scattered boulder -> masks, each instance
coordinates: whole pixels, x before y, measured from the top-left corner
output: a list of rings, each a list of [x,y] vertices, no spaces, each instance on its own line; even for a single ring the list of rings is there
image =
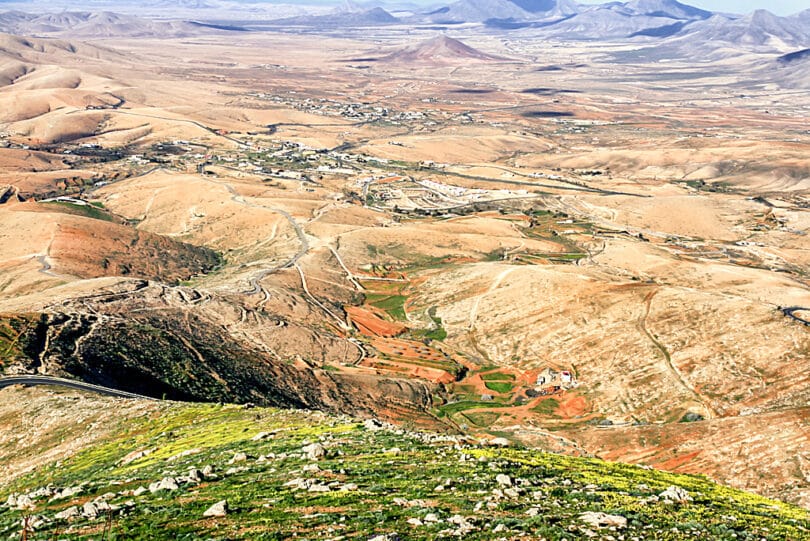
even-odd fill
[[[579,519],[583,522],[597,528],[613,527],[621,529],[627,527],[627,520],[625,517],[617,515],[611,515],[600,512],[589,512],[591,511],[580,514]]]
[[[28,517],[24,517],[21,521],[21,526],[25,529],[37,531],[48,524],[49,520],[45,517],[41,515],[33,515]]]
[[[204,478],[202,471],[196,468],[190,468],[188,473],[186,477],[186,480],[191,483],[200,483]]]
[[[500,447],[507,447],[510,445],[510,441],[507,439],[503,437],[496,437],[489,441],[490,445]]]
[[[246,453],[242,452],[238,452],[230,459],[229,464],[233,464],[235,463],[247,461],[248,457]]]
[[[67,508],[62,511],[55,514],[54,517],[55,519],[64,520],[68,520],[72,518],[78,517],[81,513],[81,512],[77,506],[72,506]]]
[[[6,504],[10,508],[19,510],[32,509],[36,506],[30,496],[21,494],[11,494],[8,498]]]
[[[665,503],[684,503],[694,501],[686,490],[680,487],[670,486],[658,495]]]
[[[154,493],[162,490],[171,491],[177,490],[179,486],[174,478],[170,477],[165,477],[160,481],[150,484],[149,489],[150,493]]]
[[[223,517],[227,515],[229,511],[228,503],[225,499],[214,504],[206,510],[203,514],[204,517]]]
[[[505,474],[498,474],[496,477],[496,481],[499,485],[506,486],[508,486],[507,487],[512,485],[512,481],[511,477]]]
[[[391,533],[385,534],[375,536],[370,538],[369,541],[400,541],[400,536],[396,533]]]
[[[382,430],[384,427],[383,423],[376,419],[367,419],[363,424],[366,429],[370,431]]]
[[[50,501],[61,499],[65,499],[81,494],[84,490],[84,485],[82,484],[71,487],[67,487],[59,491],[56,491]]]
[[[51,497],[57,492],[53,485],[48,485],[48,486],[40,488],[29,493],[28,492],[28,497],[34,500],[45,497]]]
[[[90,502],[86,502],[82,508],[81,514],[86,518],[92,519],[98,517],[100,514],[108,512],[112,510],[111,506],[107,502],[101,501],[94,501]]]
[[[302,450],[307,456],[311,460],[316,460],[325,456],[326,454],[326,449],[319,443],[313,443],[302,448]]]

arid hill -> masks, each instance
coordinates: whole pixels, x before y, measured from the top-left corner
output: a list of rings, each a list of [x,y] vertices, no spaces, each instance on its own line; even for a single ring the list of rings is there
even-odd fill
[[[200,39],[112,39],[93,42],[5,37],[0,72],[0,229],[3,249],[0,270],[0,344],[8,371],[59,375],[182,400],[250,402],[374,415],[420,425],[450,427],[474,437],[501,436],[571,455],[591,454],[707,476],[808,506],[805,409],[810,395],[810,329],[797,317],[810,311],[810,234],[807,93],[780,91],[777,77],[756,79],[781,53],[723,48],[724,62],[657,62],[647,35],[625,42],[549,43],[527,29],[501,40],[470,25],[458,30],[474,47],[426,29],[398,24],[319,34],[314,29],[239,33],[240,41],[213,35]],[[646,12],[674,2],[633,2]],[[211,268],[213,252],[222,255],[221,265]]]
[[[426,41],[407,46],[380,58],[380,61],[396,63],[408,63],[430,65],[441,65],[450,64],[506,61],[508,59],[485,53],[467,45],[460,41],[445,35],[440,35]]]
[[[782,85],[789,88],[810,88],[810,48],[782,55],[776,59],[775,66],[769,67],[767,71],[764,75],[773,77],[774,73]]]

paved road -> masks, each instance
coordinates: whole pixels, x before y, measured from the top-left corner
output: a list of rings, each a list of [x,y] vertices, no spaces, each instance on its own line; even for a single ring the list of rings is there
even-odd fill
[[[810,313],[810,308],[794,306],[795,307],[780,308],[784,315],[789,317],[796,321],[801,323],[807,326],[810,326],[810,321],[796,315],[795,312],[803,312]]]
[[[78,390],[90,392],[106,396],[125,398],[152,400],[157,400],[154,398],[105,387],[86,383],[79,381],[47,376],[33,375],[22,375],[20,376],[0,377],[0,389],[14,385],[19,385],[34,386],[43,385],[58,386]]]

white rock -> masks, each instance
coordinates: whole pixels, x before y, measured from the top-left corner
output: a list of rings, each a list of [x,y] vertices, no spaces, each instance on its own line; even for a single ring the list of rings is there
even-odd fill
[[[34,509],[35,505],[32,499],[27,495],[17,495],[16,499],[16,503],[13,507],[19,510],[30,509]]]
[[[248,457],[247,457],[246,453],[242,452],[238,452],[230,459],[229,464],[233,464],[238,462],[242,462],[246,461]]]
[[[225,499],[214,504],[206,510],[203,514],[204,517],[222,517],[227,515],[229,510],[227,501]]]
[[[498,484],[504,486],[510,486],[512,485],[512,481],[511,477],[505,474],[498,474],[495,479]]]
[[[369,541],[398,541],[401,537],[396,533],[387,534],[379,535],[369,538]]]
[[[599,512],[586,512],[579,515],[581,521],[598,528],[608,527],[623,528],[627,527],[627,520],[625,517],[617,515],[610,515]]]
[[[189,482],[194,483],[198,483],[202,481],[204,477],[202,473],[199,469],[195,468],[190,468],[186,478]]]
[[[174,478],[170,477],[165,477],[161,481],[153,483],[149,485],[149,492],[154,493],[163,490],[170,491],[177,490],[179,486]]]
[[[316,460],[325,456],[326,452],[325,448],[319,443],[313,443],[302,448],[302,452],[304,452],[310,460]]]
[[[369,419],[364,422],[364,426],[367,430],[374,431],[383,429],[384,425],[379,421],[375,419]]]
[[[65,520],[79,516],[81,513],[77,506],[72,506],[54,515],[54,518],[62,520]]]
[[[92,502],[87,502],[83,505],[82,510],[82,515],[87,518],[96,518],[100,514],[111,510],[110,505],[105,502],[101,501],[96,501]]]
[[[675,486],[670,486],[658,495],[663,500],[668,503],[684,503],[693,501],[693,499],[685,489]]]

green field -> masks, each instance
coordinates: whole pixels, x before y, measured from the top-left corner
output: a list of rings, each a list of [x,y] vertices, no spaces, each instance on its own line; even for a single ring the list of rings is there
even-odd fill
[[[501,394],[509,393],[513,390],[514,386],[512,383],[506,382],[491,381],[487,381],[485,384],[486,388]]]
[[[534,412],[542,415],[549,416],[553,414],[559,406],[559,401],[552,397],[548,397],[538,403],[532,410]]]
[[[92,204],[84,205],[80,205],[64,201],[49,202],[41,203],[41,205],[52,207],[56,210],[68,214],[106,221],[115,221],[115,218],[108,212],[97,206]]]
[[[482,380],[487,381],[515,381],[515,375],[513,374],[502,372],[492,372],[490,373],[482,374],[481,376]]]
[[[164,403],[136,420],[121,421],[113,435],[96,444],[80,444],[74,456],[57,456],[13,483],[0,487],[0,499],[5,502],[11,493],[27,493],[50,484],[56,487],[82,487],[77,495],[59,498],[34,496],[31,510],[21,511],[0,505],[0,533],[6,539],[21,539],[23,515],[47,519],[26,536],[32,540],[193,540],[370,539],[377,536],[422,541],[446,538],[472,540],[523,539],[556,541],[586,539],[595,532],[594,539],[799,541],[810,539],[810,511],[716,484],[700,476],[679,475],[592,459],[574,458],[515,448],[499,449],[471,444],[446,436],[427,439],[420,434],[385,428],[372,430],[346,416],[332,417],[319,413],[233,406]],[[587,525],[582,517],[588,512],[607,513],[626,522],[616,531]],[[673,485],[686,490],[691,500],[671,504],[657,496]],[[492,491],[505,489],[495,476],[522,480],[514,496],[494,497]],[[105,501],[114,509],[89,518],[81,515],[83,504]],[[213,503],[225,500],[229,506],[227,516],[207,518],[202,515]],[[135,490],[165,479],[180,479],[173,490]],[[310,460],[303,450],[316,441],[322,445],[323,455]],[[207,465],[214,470],[195,482],[184,478]],[[122,458],[137,450],[150,450],[145,456],[123,464]],[[56,514],[76,506],[78,515],[70,519],[55,519]],[[61,438],[80,438],[83,428],[77,420],[75,434],[62,434]],[[486,423],[490,418],[469,412],[469,421]],[[253,439],[260,431],[268,435],[263,439]]]
[[[408,296],[400,295],[392,295],[366,294],[366,302],[385,311],[394,319],[400,321],[404,321],[407,319],[404,306]]]

